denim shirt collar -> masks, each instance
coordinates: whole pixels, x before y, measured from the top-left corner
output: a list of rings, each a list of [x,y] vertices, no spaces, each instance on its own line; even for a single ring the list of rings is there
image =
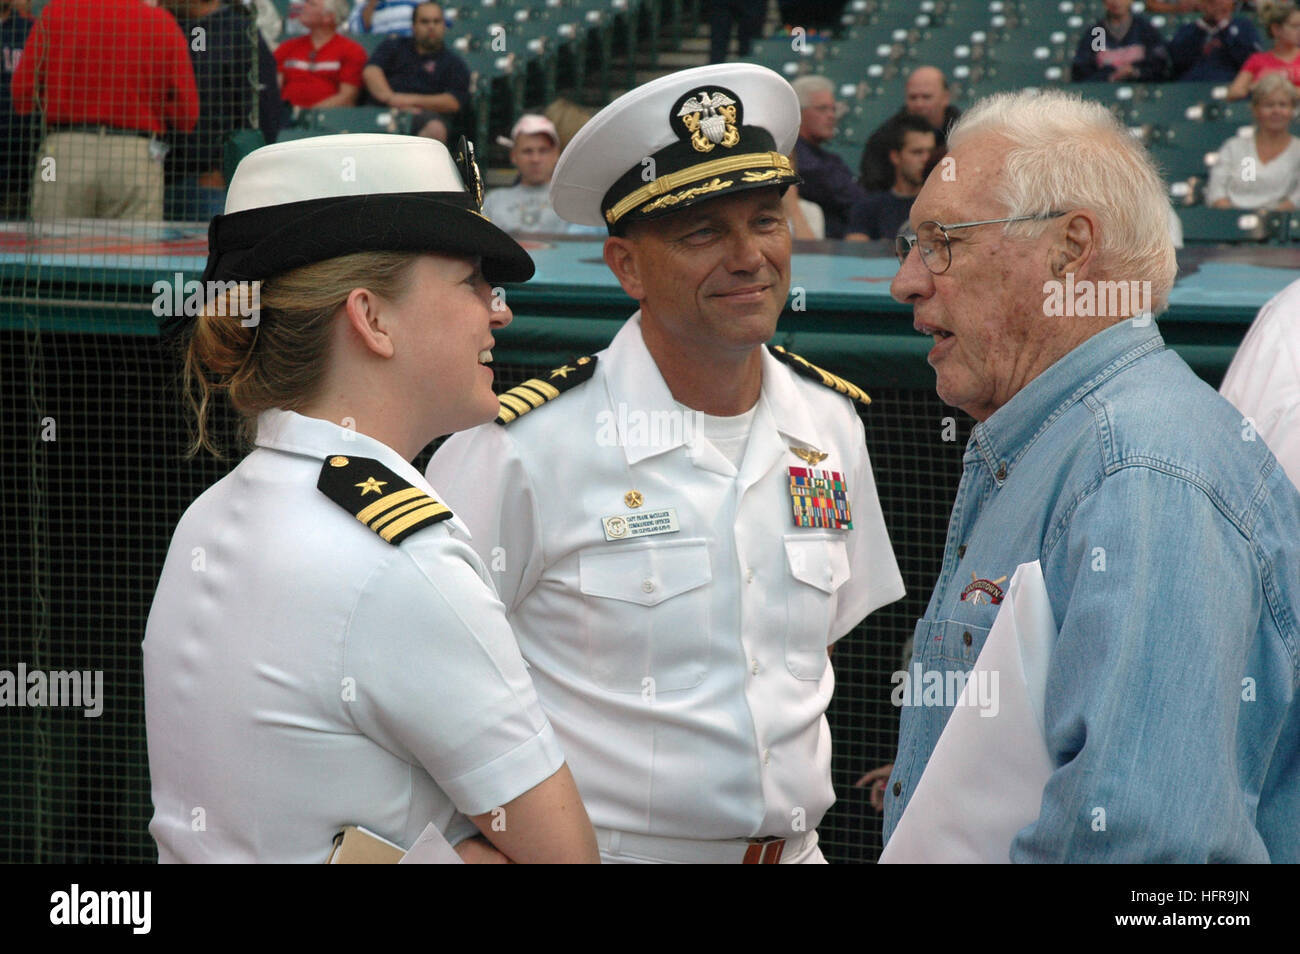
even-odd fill
[[[999,487],[1005,482],[1019,460],[1036,438],[1073,405],[1106,381],[1146,355],[1163,350],[1164,342],[1154,321],[1148,319],[1139,327],[1132,319],[1125,319],[1086,340],[1031,381],[991,416],[974,427],[964,457],[964,464],[982,461]]]

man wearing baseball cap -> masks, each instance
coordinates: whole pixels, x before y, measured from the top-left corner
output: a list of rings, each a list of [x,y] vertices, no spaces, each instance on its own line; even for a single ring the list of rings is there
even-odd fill
[[[904,594],[884,524],[857,409],[870,401],[860,388],[779,348],[768,347],[789,291],[791,240],[780,196],[797,178],[788,160],[800,123],[797,97],[782,77],[754,64],[724,64],[685,71],[653,81],[619,98],[581,129],[560,158],[550,192],[557,212],[570,222],[607,227],[604,261],[639,308],[602,353],[580,357],[504,393],[497,421],[452,437],[433,458],[427,474],[465,518],[494,577],[538,692],[567,754],[607,862],[819,862],[816,827],[833,800],[826,708],[834,682],[827,649],[870,612]]]
[[[499,141],[511,147],[510,159],[519,174],[519,181],[513,186],[489,191],[484,201],[483,213],[499,227],[512,234],[531,233],[564,233],[568,224],[555,213],[549,198],[549,187],[559,154],[559,136],[553,123],[545,115],[525,114],[514,125],[509,139]]]

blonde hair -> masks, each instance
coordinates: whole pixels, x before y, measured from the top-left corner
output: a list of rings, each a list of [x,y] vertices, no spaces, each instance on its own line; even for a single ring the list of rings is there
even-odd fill
[[[1169,225],[1169,205],[1163,180],[1148,153],[1102,104],[1059,91],[999,93],[979,101],[958,120],[948,137],[950,151],[977,135],[994,134],[1010,142],[1005,154],[1005,173],[997,196],[1009,217],[1075,209],[1092,210],[1101,226],[1097,263],[1107,278],[1150,281],[1153,311],[1164,310],[1177,268]],[[1051,223],[1042,221],[1003,226],[1007,233],[1028,237],[1040,235]]]
[[[362,286],[387,299],[399,299],[409,290],[416,253],[380,251],[356,253],[304,266],[264,280],[259,291],[260,310],[250,322],[240,317],[240,292],[234,287],[207,304],[197,320],[185,348],[182,386],[185,400],[196,422],[186,456],[193,457],[203,449],[221,458],[222,454],[213,438],[211,418],[215,396],[223,392],[241,418],[240,443],[250,447],[256,434],[256,416],[270,408],[299,409],[316,397],[328,361],[333,320],[352,290]]]
[[[1251,90],[1251,101],[1253,106],[1257,106],[1266,98],[1277,92],[1286,91],[1293,105],[1300,96],[1300,91],[1290,81],[1286,73],[1278,71],[1265,74],[1259,79]]]

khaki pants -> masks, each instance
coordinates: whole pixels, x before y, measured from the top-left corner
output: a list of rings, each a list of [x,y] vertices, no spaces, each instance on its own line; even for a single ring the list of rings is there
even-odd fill
[[[109,132],[54,132],[46,136],[37,159],[32,188],[32,217],[36,222],[73,218],[128,219],[157,221],[163,219],[163,167],[161,155],[156,159],[150,155],[150,140],[142,136]]]

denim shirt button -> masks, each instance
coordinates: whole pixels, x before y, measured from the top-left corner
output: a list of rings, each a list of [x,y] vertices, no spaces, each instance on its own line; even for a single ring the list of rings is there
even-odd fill
[[[966,544],[958,545],[957,551],[957,555],[959,559],[963,559],[966,551]]]
[[[965,631],[962,636],[962,640],[964,645],[968,647],[972,645],[973,638],[971,633],[969,631]]]
[[[996,479],[1000,482],[1005,480],[1007,475],[1007,471],[1005,462],[1000,462],[998,469],[995,475]]]
[[[902,787],[900,782],[895,782],[892,789],[894,797],[901,797]]]

